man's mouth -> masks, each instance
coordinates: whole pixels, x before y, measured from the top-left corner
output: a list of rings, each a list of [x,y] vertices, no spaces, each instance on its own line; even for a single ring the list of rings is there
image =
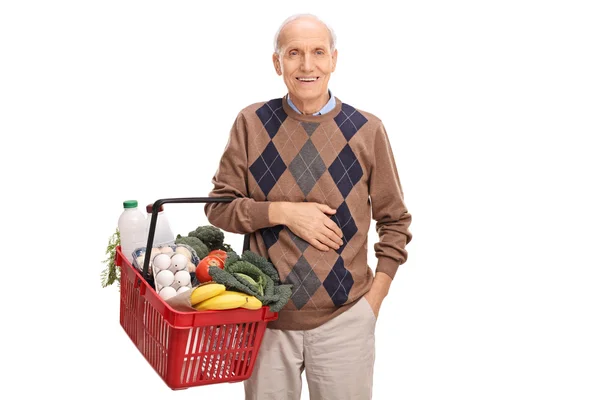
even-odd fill
[[[305,82],[308,83],[317,81],[320,78],[318,77],[297,77],[295,78],[301,82]]]

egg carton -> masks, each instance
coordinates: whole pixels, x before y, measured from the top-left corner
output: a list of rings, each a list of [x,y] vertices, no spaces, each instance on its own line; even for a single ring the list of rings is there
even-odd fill
[[[166,300],[178,294],[191,289],[195,282],[195,269],[200,260],[196,253],[190,246],[183,244],[172,244],[153,247],[151,251],[149,267],[151,269],[154,280],[155,289],[161,298]],[[146,251],[145,247],[136,250],[134,253],[134,265],[142,272]]]

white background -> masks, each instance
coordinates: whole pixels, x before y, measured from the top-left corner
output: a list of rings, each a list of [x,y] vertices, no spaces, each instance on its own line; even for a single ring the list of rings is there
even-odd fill
[[[119,293],[116,287],[101,288],[100,279],[107,240],[114,230],[125,199],[136,198],[144,205],[164,197],[205,196],[237,112],[249,104],[281,96],[287,91],[271,64],[272,38],[280,23],[292,13],[314,12],[332,25],[338,36],[339,60],[329,86],[339,99],[381,117],[390,136],[413,224],[408,262],[400,268],[378,319],[374,400],[600,399],[600,311],[598,145],[592,142],[600,133],[600,16],[592,1],[543,1],[295,2],[107,1],[6,1],[0,7],[0,116],[2,179],[2,241],[5,245],[2,280],[11,282],[2,294],[3,311],[2,386],[14,399],[36,394],[153,399],[243,398],[243,384],[223,384],[172,392],[154,373],[119,325]],[[175,232],[184,234],[206,221],[200,205],[166,207]],[[228,241],[240,250],[242,237],[227,235]]]

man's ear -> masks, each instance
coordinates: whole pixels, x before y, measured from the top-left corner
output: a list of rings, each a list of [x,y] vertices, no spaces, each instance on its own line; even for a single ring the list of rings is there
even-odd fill
[[[277,53],[273,53],[273,58],[272,56],[274,66],[277,73],[280,77],[282,75],[282,71],[279,54]]]
[[[333,65],[332,72],[334,72],[336,68],[337,61],[337,57],[338,53],[337,49],[335,50],[334,51],[332,57]]]

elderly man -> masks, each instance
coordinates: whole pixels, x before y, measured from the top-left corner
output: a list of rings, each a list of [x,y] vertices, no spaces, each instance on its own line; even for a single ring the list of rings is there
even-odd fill
[[[374,115],[351,106],[334,97],[328,87],[329,78],[336,68],[337,54],[334,31],[313,15],[299,15],[286,19],[276,35],[273,62],[277,74],[282,76],[288,91],[286,96],[248,106],[239,113],[230,133],[229,140],[212,181],[214,187],[209,196],[236,197],[231,203],[206,204],[205,211],[210,223],[229,232],[250,233],[250,249],[270,259],[279,272],[282,281],[293,285],[293,295],[276,320],[270,323],[266,331],[252,376],[245,383],[246,400],[300,400],[302,385],[301,373],[305,370],[311,399],[365,400],[371,398],[375,349],[374,332],[379,309],[398,268],[407,258],[405,247],[411,240],[409,229],[411,217],[407,210],[392,150],[382,122]],[[377,263],[375,275],[367,263],[368,235],[371,219],[375,219],[379,240],[374,246]]]

